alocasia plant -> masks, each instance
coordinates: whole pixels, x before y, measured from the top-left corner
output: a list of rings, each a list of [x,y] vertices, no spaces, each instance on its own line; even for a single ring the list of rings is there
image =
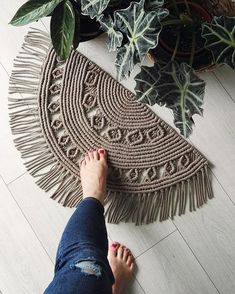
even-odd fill
[[[203,28],[202,35],[206,40],[205,47],[211,50],[213,54],[214,58],[214,62],[217,64],[224,63],[228,65],[235,70],[235,17],[222,16],[220,17],[214,17],[214,18],[211,24],[204,23],[202,27]]]
[[[141,72],[137,75],[135,79],[137,83],[135,90],[137,94],[137,98],[142,102],[152,105],[156,103],[162,106],[164,105],[173,110],[175,125],[179,128],[182,135],[188,137],[192,130],[192,123],[193,125],[192,115],[197,114],[202,115],[202,108],[205,86],[205,82],[196,75],[193,70],[188,64],[184,63],[179,64],[175,61],[172,61],[162,68],[156,63],[153,68],[149,67],[143,66]],[[148,84],[148,89],[146,86],[146,80]]]
[[[139,74],[135,77],[136,83],[135,89],[137,98],[140,102],[152,105],[156,103],[164,105],[173,111],[175,125],[186,138],[192,131],[193,120],[192,115],[197,114],[202,115],[202,107],[205,88],[205,82],[198,77],[193,68],[197,48],[196,35],[203,36],[199,43],[205,48],[207,64],[226,64],[235,70],[235,17],[221,16],[215,16],[210,22],[210,16],[206,20],[203,15],[208,15],[205,10],[201,17],[198,13],[204,8],[196,7],[196,14],[192,14],[196,4],[187,0],[182,1],[170,0],[164,8],[164,0],[125,0],[28,0],[16,13],[10,23],[16,26],[24,25],[40,19],[45,16],[51,16],[51,36],[53,45],[60,59],[66,59],[69,55],[71,50],[79,45],[81,21],[82,18],[89,18],[90,21],[99,22],[103,31],[107,32],[108,38],[108,49],[116,52],[115,64],[117,72],[117,79],[121,80],[128,77],[136,64],[141,64],[148,51],[154,48],[159,48],[159,37],[163,26],[168,28],[168,32],[173,30],[172,36],[177,36],[171,56],[164,54],[164,59],[157,58],[157,62],[151,67],[142,66]],[[193,40],[184,46],[188,49],[190,58],[186,61],[176,59],[179,45],[186,40],[180,38],[180,27],[188,29]],[[175,8],[175,13],[169,15],[170,7]]]
[[[158,37],[161,30],[161,25],[160,21],[168,15],[168,11],[157,6],[156,10],[149,10],[144,7],[146,1],[142,0],[139,2],[132,2],[128,8],[120,10],[114,11],[113,22],[110,21],[110,16],[106,18],[104,17],[98,19],[104,29],[108,28],[108,23],[112,25],[112,30],[107,29],[111,44],[108,48],[117,48],[117,54],[115,64],[117,71],[117,79],[120,80],[129,76],[135,65],[142,62],[146,54],[151,48],[155,48],[158,42]],[[118,32],[121,32],[125,37],[125,41],[119,46],[112,42],[119,41],[120,39],[116,37]]]
[[[110,0],[82,0],[81,3],[81,9],[84,15],[88,15],[92,18],[96,17],[102,14],[105,9],[107,8],[109,1]]]

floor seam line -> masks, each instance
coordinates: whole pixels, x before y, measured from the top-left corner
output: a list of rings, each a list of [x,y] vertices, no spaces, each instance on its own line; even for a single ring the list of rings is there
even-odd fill
[[[150,247],[143,252],[138,255],[137,255],[135,259],[139,258],[141,256],[151,249],[159,243],[174,233],[177,232],[177,228],[171,232],[163,238],[157,242],[155,243]]]
[[[23,216],[29,225],[33,232],[35,236],[41,245],[46,254],[49,258],[53,265],[53,266],[55,265],[53,260],[44,246],[42,242],[36,233],[36,232],[31,224],[25,214],[16,200],[13,194],[6,183],[5,182],[3,178],[2,179],[7,189],[11,195],[16,204],[20,210]]]
[[[235,103],[234,99],[233,98],[226,88],[225,88],[223,84],[220,80],[218,76],[217,76],[215,72],[213,72],[214,75],[216,79],[225,91],[233,103]]]
[[[14,179],[12,180],[8,183],[4,181],[4,182],[8,187],[10,185],[20,178],[24,175],[28,173],[27,172],[26,170],[25,172],[18,176]]]
[[[197,261],[200,266],[204,272],[215,288],[219,294],[220,294],[220,292],[209,275],[205,269],[202,265],[201,263],[192,249],[189,245],[185,238],[184,237],[180,230],[174,222],[173,220],[174,227],[175,226],[182,238],[189,249]]]

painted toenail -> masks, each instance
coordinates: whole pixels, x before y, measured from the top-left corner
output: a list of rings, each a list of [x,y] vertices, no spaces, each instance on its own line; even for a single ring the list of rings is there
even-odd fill
[[[102,154],[104,154],[104,150],[102,149],[101,149],[98,151]]]
[[[117,243],[113,243],[112,246],[114,248],[115,248],[119,245]]]

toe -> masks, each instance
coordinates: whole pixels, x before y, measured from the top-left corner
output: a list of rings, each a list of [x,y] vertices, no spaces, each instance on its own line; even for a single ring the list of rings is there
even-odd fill
[[[87,155],[85,155],[85,162],[87,165],[90,161],[90,157]]]
[[[93,156],[95,160],[99,160],[99,154],[97,150],[94,150],[93,152]]]
[[[117,253],[117,257],[121,259],[123,258],[124,248],[124,246],[122,245],[118,248]]]
[[[80,162],[79,164],[80,168],[86,165],[85,158],[83,158]]]
[[[126,261],[127,264],[130,268],[131,266],[134,262],[134,259],[132,255],[128,255],[128,257]]]
[[[116,242],[112,242],[109,244],[109,248],[108,255],[111,256],[116,257],[117,255],[117,251],[120,245],[120,244]]]
[[[101,148],[102,149],[98,149],[99,156],[101,160],[106,160],[107,154],[106,150],[105,150]]]
[[[129,250],[126,248],[124,248],[123,255],[123,260],[126,262],[129,256]]]
[[[94,159],[93,150],[89,150],[88,153],[89,158],[90,160]]]
[[[135,266],[134,260],[130,265],[129,267],[131,272],[135,271],[134,270],[134,266]]]

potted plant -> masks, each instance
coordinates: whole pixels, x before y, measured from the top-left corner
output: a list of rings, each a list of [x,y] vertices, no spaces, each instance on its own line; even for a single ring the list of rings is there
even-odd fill
[[[141,64],[148,53],[154,62],[152,67],[142,66],[135,78],[136,84],[135,90],[138,101],[151,105],[155,104],[164,105],[173,111],[175,125],[180,131],[183,136],[188,137],[192,131],[194,113],[202,116],[202,108],[205,89],[205,82],[197,76],[197,71],[213,68],[216,64],[226,64],[235,70],[235,5],[229,0],[220,1],[221,5],[212,0],[203,1],[199,0],[170,0],[166,3],[162,0],[138,0],[134,1],[128,0],[40,0],[36,1],[28,0],[17,12],[10,23],[14,25],[22,25],[39,19],[44,16],[51,15],[51,36],[53,45],[60,59],[66,59],[72,47],[76,48],[80,42],[96,36],[104,31],[108,36],[107,46],[110,51],[116,51],[116,58],[115,63],[118,81],[129,77],[130,73],[137,64]],[[84,37],[82,27],[88,29],[88,36]],[[92,29],[84,23],[90,22]]]

